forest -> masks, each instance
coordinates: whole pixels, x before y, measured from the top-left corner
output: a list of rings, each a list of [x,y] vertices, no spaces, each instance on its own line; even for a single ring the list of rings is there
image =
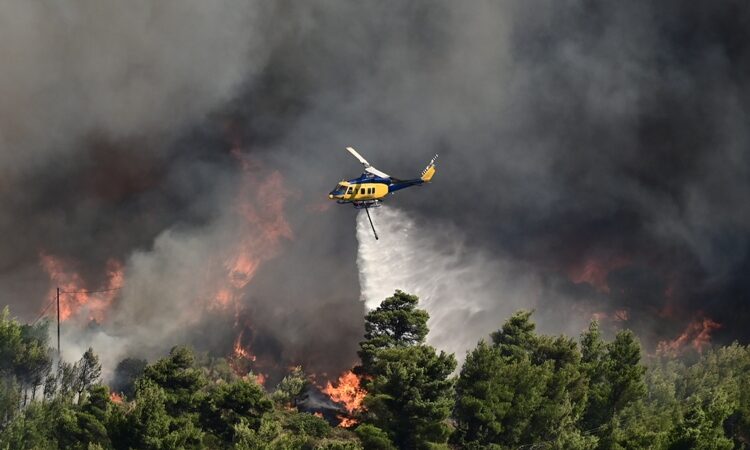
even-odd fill
[[[112,380],[103,380],[99,358],[91,348],[76,363],[58,363],[49,342],[48,323],[22,324],[6,308],[0,316],[0,449],[343,449],[742,449],[750,447],[750,348],[736,343],[692,353],[646,355],[634,333],[623,329],[607,341],[596,320],[578,337],[542,335],[536,331],[532,311],[519,311],[468,352],[460,368],[454,355],[439,351],[427,344],[429,314],[418,307],[418,297],[399,291],[366,314],[364,336],[359,348],[360,362],[353,370],[365,395],[361,405],[345,417],[333,420],[300,407],[313,379],[297,366],[272,389],[265,389],[251,373],[240,377],[225,358],[213,357],[179,346],[155,362],[129,358],[119,362]]]

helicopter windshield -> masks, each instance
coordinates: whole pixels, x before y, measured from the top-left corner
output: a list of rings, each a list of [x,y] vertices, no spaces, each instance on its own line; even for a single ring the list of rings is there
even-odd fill
[[[337,184],[335,188],[330,192],[330,195],[336,196],[345,194],[346,192],[346,187],[341,184]]]

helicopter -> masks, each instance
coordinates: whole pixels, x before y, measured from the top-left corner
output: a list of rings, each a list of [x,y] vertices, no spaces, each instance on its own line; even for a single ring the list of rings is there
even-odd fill
[[[340,181],[329,194],[329,199],[335,199],[338,204],[351,204],[357,209],[365,209],[376,240],[378,236],[369,213],[369,208],[379,207],[387,196],[402,189],[430,182],[436,171],[435,162],[439,155],[434,156],[422,172],[419,178],[402,180],[391,176],[386,173],[375,168],[352,147],[345,147],[364,167],[364,171],[358,178]]]

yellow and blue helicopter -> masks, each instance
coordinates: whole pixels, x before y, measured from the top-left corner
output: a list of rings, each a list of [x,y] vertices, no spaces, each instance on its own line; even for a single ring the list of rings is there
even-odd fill
[[[378,238],[368,210],[372,207],[379,207],[386,196],[402,189],[430,182],[436,171],[435,161],[438,157],[437,153],[432,159],[424,170],[419,178],[403,180],[395,178],[375,168],[352,147],[345,148],[364,166],[365,170],[358,178],[340,181],[329,194],[329,199],[334,199],[340,204],[351,204],[357,209],[365,209],[376,239]]]

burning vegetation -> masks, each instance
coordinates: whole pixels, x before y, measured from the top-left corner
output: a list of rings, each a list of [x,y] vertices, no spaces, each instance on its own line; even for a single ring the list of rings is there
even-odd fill
[[[223,245],[213,246],[210,254],[205,254],[196,275],[202,275],[204,286],[191,297],[174,304],[174,320],[186,322],[185,327],[199,324],[205,315],[224,317],[228,323],[232,323],[234,338],[230,348],[223,349],[236,373],[244,376],[252,371],[263,383],[268,375],[261,370],[273,364],[282,367],[291,362],[266,360],[259,361],[252,347],[253,337],[253,315],[248,305],[248,294],[252,281],[262,264],[278,255],[283,241],[293,239],[292,230],[283,213],[289,193],[280,172],[262,170],[259,165],[248,160],[239,150],[231,153],[239,168],[238,180],[226,216],[222,218]],[[80,265],[77,261],[43,252],[39,255],[40,264],[49,277],[50,287],[43,312],[55,318],[54,298],[60,290],[60,317],[63,322],[76,319],[79,323],[71,323],[67,327],[82,327],[93,320],[106,332],[118,318],[117,303],[129,286],[126,278],[129,268],[117,259],[110,258],[99,275],[84,277],[76,268]],[[162,303],[162,298],[154,298],[149,301]],[[103,279],[93,283],[88,278]],[[211,352],[222,352],[213,346]]]
[[[130,362],[119,365],[129,374],[124,387],[133,395],[127,398],[98,384],[101,370],[97,357],[90,349],[77,364],[64,365],[55,376],[49,360],[40,360],[37,366],[27,364],[45,343],[45,333],[20,333],[22,326],[3,313],[0,317],[0,337],[0,348],[7,348],[7,336],[19,335],[23,341],[7,372],[0,373],[0,377],[19,383],[24,401],[0,404],[0,412],[10,419],[0,424],[0,447],[25,448],[24,442],[56,442],[63,438],[120,450],[169,445],[228,448],[245,441],[251,449],[279,445],[296,450],[308,448],[423,448],[450,443],[459,448],[486,448],[494,444],[515,449],[526,445],[550,445],[564,449],[572,437],[594,450],[605,440],[626,448],[635,443],[650,448],[702,448],[718,442],[741,445],[747,432],[748,399],[736,393],[747,387],[750,350],[737,344],[716,350],[704,346],[706,332],[717,325],[704,318],[679,338],[705,352],[694,364],[656,364],[647,369],[641,362],[641,348],[632,331],[619,331],[612,341],[605,341],[595,321],[577,342],[569,338],[536,334],[530,312],[519,311],[469,353],[455,379],[456,359],[425,344],[428,315],[417,307],[417,298],[399,291],[366,316],[366,339],[360,345],[361,365],[320,388],[297,366],[274,387],[264,388],[265,379],[210,370],[186,347],[174,347],[167,356],[151,364]],[[71,421],[85,420],[87,425],[78,435],[70,436]],[[9,382],[0,385],[2,395],[19,395],[19,390]],[[712,415],[693,415],[696,407],[711,409]],[[239,351],[238,359],[252,363],[251,354]],[[695,426],[708,431],[696,437]],[[62,422],[55,417],[73,418]]]
[[[322,392],[329,396],[334,403],[343,405],[347,415],[337,415],[340,420],[339,426],[348,428],[357,424],[359,422],[353,417],[361,410],[363,401],[368,393],[360,386],[360,378],[351,371],[347,371],[339,377],[335,386],[329,380]]]
[[[601,258],[587,258],[580,264],[572,266],[568,270],[568,274],[571,281],[577,284],[582,283],[586,283],[592,286],[598,291],[606,294],[610,294],[610,287],[608,281],[609,274],[613,271],[627,266],[631,264],[630,258],[623,257]]]
[[[657,353],[665,355],[676,355],[682,353],[691,348],[697,352],[701,353],[710,346],[711,334],[722,327],[721,324],[707,317],[703,316],[694,319],[678,337],[670,341],[661,341],[657,347]]]
[[[63,321],[81,315],[87,320],[102,323],[105,319],[107,312],[112,306],[117,295],[117,291],[124,285],[123,265],[115,259],[108,260],[105,270],[105,283],[90,288],[80,275],[69,267],[61,258],[45,253],[40,253],[40,263],[49,276],[52,286],[48,294],[48,299],[55,299],[58,288],[60,292],[60,317]],[[49,300],[44,304],[50,304]]]

